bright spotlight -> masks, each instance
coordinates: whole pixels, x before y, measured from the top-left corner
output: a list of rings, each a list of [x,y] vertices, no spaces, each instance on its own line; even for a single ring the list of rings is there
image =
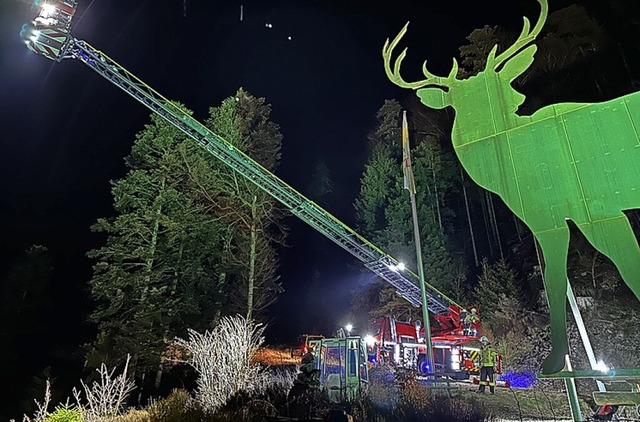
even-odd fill
[[[41,16],[46,18],[47,17],[48,17],[55,13],[56,9],[54,5],[46,3],[42,6],[41,12]]]
[[[601,360],[599,360],[593,369],[604,373],[608,373],[610,372],[610,368]]]
[[[371,335],[366,335],[364,338],[364,340],[367,346],[371,346],[375,345],[376,341],[374,337]]]
[[[395,272],[399,272],[405,270],[405,264],[401,262],[397,263],[399,264],[388,264],[388,268],[393,271]]]
[[[345,329],[350,333],[353,329],[353,325],[349,323],[345,325]]]

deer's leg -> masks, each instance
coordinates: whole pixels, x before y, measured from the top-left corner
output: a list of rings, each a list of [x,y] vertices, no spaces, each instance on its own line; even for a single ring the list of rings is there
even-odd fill
[[[578,225],[579,228],[592,245],[600,252],[609,258],[616,266],[625,282],[640,301],[640,248],[626,215],[621,214],[614,218],[593,222],[587,225]]]
[[[560,372],[565,367],[565,355],[569,352],[567,336],[566,305],[567,273],[566,269],[569,240],[570,236],[568,226],[535,234],[541,247],[544,260],[544,283],[549,307],[551,330],[552,351],[542,364],[542,372],[546,374]]]

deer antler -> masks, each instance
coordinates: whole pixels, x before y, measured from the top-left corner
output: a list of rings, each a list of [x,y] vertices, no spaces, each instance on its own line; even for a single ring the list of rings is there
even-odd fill
[[[548,5],[547,0],[537,0],[541,7],[540,15],[536,24],[533,30],[529,31],[530,23],[528,19],[524,17],[523,29],[517,40],[512,45],[499,55],[495,57],[497,46],[492,49],[487,60],[487,69],[491,67],[494,69],[501,65],[506,60],[530,43],[534,41],[539,34],[546,20],[548,13]]]
[[[407,82],[401,77],[400,72],[401,64],[407,53],[407,47],[402,51],[396,59],[394,63],[393,70],[391,70],[391,57],[394,49],[407,31],[408,21],[395,38],[390,43],[388,38],[384,44],[382,53],[384,60],[385,71],[389,79],[398,86],[405,88],[417,89],[432,84],[446,86],[445,82],[453,77],[457,74],[458,66],[454,58],[454,65],[451,73],[447,78],[439,77],[429,72],[426,66],[426,60],[423,64],[422,69],[426,79],[414,82]]]

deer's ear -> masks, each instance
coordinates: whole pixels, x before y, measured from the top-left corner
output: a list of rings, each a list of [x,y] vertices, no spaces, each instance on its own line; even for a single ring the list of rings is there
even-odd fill
[[[534,55],[537,50],[537,45],[530,45],[530,46],[521,51],[507,61],[502,68],[498,72],[500,75],[501,79],[510,82],[525,72],[532,64],[534,59]]]
[[[448,98],[448,92],[445,92],[442,88],[436,87],[428,87],[417,90],[417,94],[423,104],[431,108],[437,109],[441,109],[450,105]]]

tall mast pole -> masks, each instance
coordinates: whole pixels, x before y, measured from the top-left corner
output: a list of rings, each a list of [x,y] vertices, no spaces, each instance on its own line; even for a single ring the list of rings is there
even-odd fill
[[[403,111],[402,134],[403,158],[404,188],[409,190],[411,203],[414,234],[418,272],[420,283],[423,318],[423,322],[425,333],[425,340],[427,351],[427,364],[429,373],[434,373],[433,358],[429,313],[427,301],[425,280],[419,229],[419,225],[415,195],[416,191],[415,180],[413,174],[411,165],[407,118],[406,117],[406,111]]]

